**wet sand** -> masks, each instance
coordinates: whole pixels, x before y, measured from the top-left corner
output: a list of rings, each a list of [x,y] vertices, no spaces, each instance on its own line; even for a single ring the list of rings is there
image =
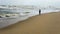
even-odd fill
[[[2,29],[0,29],[0,34],[60,34],[60,12],[56,12],[58,13],[51,13],[45,14],[34,16],[24,21],[22,21],[10,26]]]

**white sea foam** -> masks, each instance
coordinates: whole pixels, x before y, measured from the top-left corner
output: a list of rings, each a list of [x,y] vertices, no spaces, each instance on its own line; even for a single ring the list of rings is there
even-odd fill
[[[25,14],[24,15],[22,11],[21,10],[22,13],[20,13],[20,16],[12,17],[5,18],[7,17],[3,18],[0,18],[0,28],[3,28],[9,26],[9,25],[17,23],[19,21],[25,20],[32,16],[34,16],[39,14],[39,10],[29,10],[27,11],[31,13]],[[41,14],[53,12],[58,12],[60,10],[41,10]],[[25,12],[25,11],[24,10],[24,12]]]

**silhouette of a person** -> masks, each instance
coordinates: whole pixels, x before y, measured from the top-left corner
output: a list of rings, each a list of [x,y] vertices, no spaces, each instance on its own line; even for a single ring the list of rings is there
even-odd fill
[[[41,9],[39,9],[39,16],[41,13]]]

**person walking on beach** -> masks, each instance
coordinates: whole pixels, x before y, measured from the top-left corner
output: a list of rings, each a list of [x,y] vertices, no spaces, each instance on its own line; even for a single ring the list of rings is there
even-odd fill
[[[39,9],[39,16],[41,13],[41,9]]]

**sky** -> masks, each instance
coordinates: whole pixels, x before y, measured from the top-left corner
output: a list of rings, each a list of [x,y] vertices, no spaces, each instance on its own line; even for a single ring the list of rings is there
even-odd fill
[[[60,7],[60,0],[0,0],[0,5],[29,5],[40,6],[50,6],[48,5]]]

